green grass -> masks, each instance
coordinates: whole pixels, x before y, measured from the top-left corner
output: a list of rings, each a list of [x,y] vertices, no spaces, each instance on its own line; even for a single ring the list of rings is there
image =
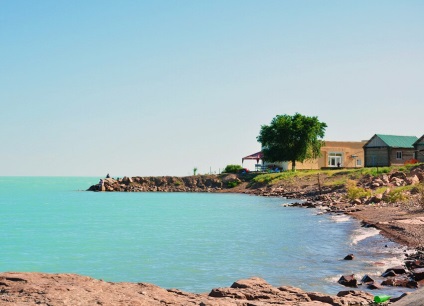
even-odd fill
[[[314,170],[299,170],[295,172],[289,171],[278,173],[270,173],[257,175],[250,180],[251,184],[259,183],[261,184],[272,185],[277,183],[280,181],[291,181],[295,178],[300,178],[310,176],[316,176],[320,174],[327,178],[334,178],[330,181],[326,182],[323,179],[323,186],[341,186],[347,184],[348,180],[357,180],[361,178],[365,175],[369,175],[375,177],[395,171],[408,171],[417,164],[412,165],[408,165],[385,167],[364,168],[346,169],[336,169]]]
[[[323,186],[332,187],[338,187],[345,186],[347,182],[348,178],[346,177],[342,177],[328,182],[324,182]]]
[[[298,172],[287,171],[285,172],[277,173],[273,173],[261,174],[253,178],[252,181],[254,183],[268,184],[272,184],[282,180],[287,180],[292,178],[296,176]]]

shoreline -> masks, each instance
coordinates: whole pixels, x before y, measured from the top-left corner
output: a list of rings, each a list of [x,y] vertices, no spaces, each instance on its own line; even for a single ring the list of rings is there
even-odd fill
[[[15,272],[2,272],[0,276],[0,301],[6,305],[72,305],[79,304],[90,305],[94,304],[109,305],[188,305],[276,305],[370,305],[374,295],[379,295],[378,287],[370,293],[356,286],[360,282],[367,286],[374,284],[355,279],[355,286],[347,287],[336,295],[308,292],[290,286],[275,287],[258,278],[237,281],[229,288],[215,288],[208,294],[187,293],[176,289],[164,289],[151,284],[141,283],[113,283],[73,274],[50,274],[34,272],[25,273]],[[196,177],[185,180],[196,185],[187,191],[171,177],[151,178],[141,178],[145,181],[153,182],[156,192],[169,192],[163,182],[171,182],[171,188],[178,188],[180,192],[210,192],[223,193],[228,192],[270,197],[281,197],[300,200],[294,206],[309,208],[322,207],[325,214],[345,214],[358,220],[364,226],[377,228],[383,236],[402,245],[415,248],[416,252],[405,259],[405,267],[391,267],[397,271],[386,278],[393,281],[390,286],[420,287],[424,285],[424,271],[414,274],[414,270],[423,270],[424,258],[420,244],[424,235],[420,235],[422,229],[421,218],[424,217],[424,212],[410,208],[406,209],[398,204],[377,203],[373,204],[352,204],[343,200],[346,190],[340,187],[326,186],[318,190],[315,182],[300,181],[293,184],[268,186],[264,185],[250,186],[243,180],[234,188],[223,188],[222,181],[216,180],[216,176],[206,176],[200,180]],[[127,178],[128,184],[121,184],[131,188],[126,192],[137,191],[138,185],[133,178]],[[411,292],[405,300],[416,295],[420,300],[424,295],[424,288]],[[395,305],[402,305],[402,300],[395,302],[399,295],[390,300]],[[422,278],[418,281],[410,282],[411,278]],[[234,180],[234,175],[229,175],[230,180]],[[214,188],[213,184],[222,185]],[[176,178],[181,181],[185,178]]]
[[[375,196],[364,201],[346,201],[347,190],[345,186],[332,184],[330,177],[321,176],[315,177],[298,178],[278,184],[261,184],[249,182],[249,174],[226,174],[222,175],[212,175],[184,177],[125,177],[121,180],[105,179],[103,191],[144,192],[203,192],[226,193],[238,193],[269,197],[280,197],[299,201],[292,205],[308,208],[314,208],[321,207],[325,213],[345,214],[356,219],[365,227],[373,227],[379,230],[380,234],[388,239],[408,248],[406,252],[403,265],[406,271],[399,273],[391,273],[386,284],[417,289],[424,285],[424,210],[419,208],[398,203],[388,203]],[[377,182],[388,181],[384,185],[389,187],[398,182],[405,185],[424,182],[424,164],[411,169],[411,173],[395,172],[389,175],[383,174],[376,178],[364,175],[357,184],[372,189],[374,185],[381,186]],[[380,288],[382,284],[366,284],[370,287]],[[88,190],[95,191],[95,184]],[[423,276],[419,275],[422,269]]]

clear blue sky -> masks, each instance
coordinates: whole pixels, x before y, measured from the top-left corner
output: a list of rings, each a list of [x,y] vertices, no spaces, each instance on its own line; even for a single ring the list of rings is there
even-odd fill
[[[268,124],[275,115],[299,113],[314,116],[327,123],[326,139],[354,141],[369,139],[374,133],[421,136],[424,132],[424,1],[251,1],[247,0],[203,1],[93,1],[42,1],[0,0],[0,175],[45,175],[102,176],[109,172],[112,176],[135,175],[189,175],[196,166],[200,173],[220,170],[228,164],[241,163],[242,157],[260,150],[256,137],[262,124]]]

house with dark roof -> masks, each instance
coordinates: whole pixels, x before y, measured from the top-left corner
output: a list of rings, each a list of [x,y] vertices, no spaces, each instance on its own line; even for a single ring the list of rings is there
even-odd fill
[[[364,152],[365,167],[373,167],[399,165],[405,164],[405,162],[415,158],[415,154],[414,143],[419,139],[415,136],[404,136],[388,135],[376,134],[363,146]]]
[[[424,135],[422,136],[414,143],[415,155],[415,159],[419,161],[420,162],[424,162]]]

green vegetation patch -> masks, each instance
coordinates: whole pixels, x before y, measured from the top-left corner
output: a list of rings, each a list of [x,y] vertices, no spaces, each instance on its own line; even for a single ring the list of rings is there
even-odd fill
[[[298,176],[299,172],[295,172],[287,171],[288,172],[274,173],[262,174],[255,177],[252,180],[253,183],[270,184],[272,184],[282,180],[288,180],[293,178],[294,177]]]
[[[229,164],[231,165],[227,165],[223,171],[223,172],[228,173],[238,173],[241,169],[242,171],[243,167],[239,165],[237,165]]]
[[[385,196],[385,200],[390,203],[395,203],[404,202],[408,198],[405,193],[412,190],[415,187],[410,185],[408,186],[406,186],[398,187],[392,190]]]
[[[235,181],[230,181],[227,183],[227,187],[229,188],[233,188],[239,185],[240,183],[240,181],[239,181],[233,180]]]
[[[348,199],[352,200],[364,198],[371,196],[371,191],[357,186],[356,183],[356,181],[350,180],[348,180],[346,184],[347,195]]]

